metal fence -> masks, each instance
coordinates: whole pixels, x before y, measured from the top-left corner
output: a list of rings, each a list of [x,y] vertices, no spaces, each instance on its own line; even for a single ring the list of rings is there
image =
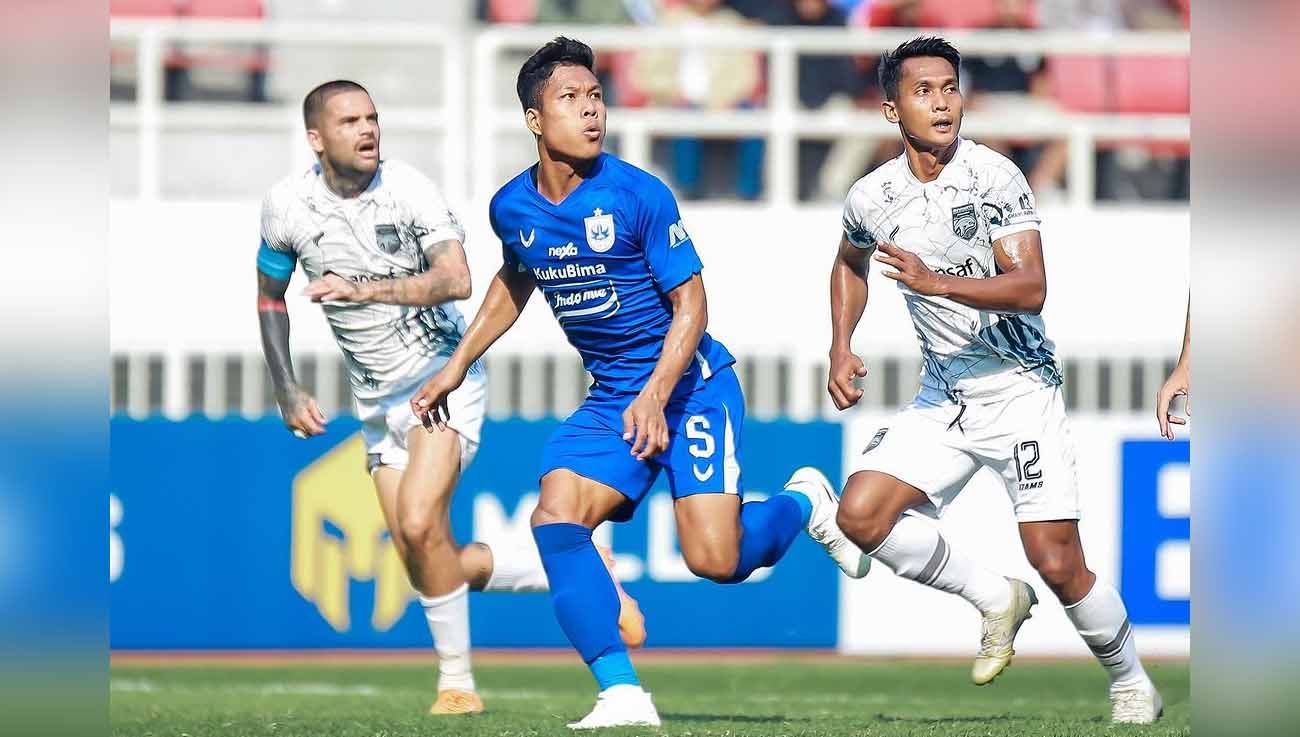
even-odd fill
[[[169,361],[162,354],[114,355],[111,376],[112,412],[140,418],[158,415],[178,420],[189,416],[258,418],[278,415],[271,379],[260,354],[196,354]],[[487,401],[490,417],[564,417],[580,404],[591,381],[576,355],[491,355],[485,358],[489,378]],[[1155,393],[1173,367],[1177,357],[1114,353],[1062,358],[1066,407],[1077,412],[1122,413],[1153,411]],[[833,417],[837,414],[825,393],[827,364],[796,362],[785,356],[749,356],[740,358],[736,368],[745,391],[749,413],[760,419],[784,418],[799,421]],[[892,408],[908,400],[916,391],[921,360],[916,356],[869,357],[862,406]],[[316,396],[327,416],[353,413],[353,402],[345,368],[338,354],[301,354],[294,359],[298,379]]]

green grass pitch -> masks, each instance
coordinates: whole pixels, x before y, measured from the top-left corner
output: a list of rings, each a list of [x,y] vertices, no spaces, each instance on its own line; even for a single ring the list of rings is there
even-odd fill
[[[1109,725],[1105,675],[1094,662],[1019,660],[992,685],[978,688],[968,683],[968,664],[955,661],[904,661],[786,656],[732,658],[725,652],[706,658],[644,658],[638,669],[665,722],[661,729],[601,730],[595,734],[614,736],[645,734],[700,737],[958,735],[1190,735],[1189,668],[1185,661],[1147,664],[1166,701],[1165,719],[1152,726]],[[480,658],[475,674],[488,710],[483,716],[439,718],[424,715],[434,695],[434,666],[403,661],[394,663],[313,660],[244,664],[221,663],[113,662],[110,684],[112,734],[122,737],[204,736],[347,737],[459,737],[572,735],[564,723],[582,717],[594,702],[595,686],[581,664],[544,658],[496,656]]]

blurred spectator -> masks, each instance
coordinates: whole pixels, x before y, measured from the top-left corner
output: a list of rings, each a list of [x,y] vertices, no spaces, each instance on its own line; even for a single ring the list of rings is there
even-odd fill
[[[857,137],[837,139],[831,146],[819,176],[818,196],[842,198],[855,181],[880,164],[902,153],[902,142],[893,136],[883,139]],[[840,4],[846,6],[847,24],[852,27],[917,27],[921,25],[922,0],[851,0]],[[862,82],[862,89],[853,102],[856,107],[878,115],[882,95],[876,87],[877,58],[863,55],[855,60]]]
[[[1158,57],[1141,60],[1142,76],[1132,76],[1133,59],[1113,56],[1095,57],[1052,58],[1048,63],[1056,82],[1055,96],[1069,109],[1083,112],[1187,114],[1188,110],[1186,94],[1187,60]],[[1098,199],[1188,199],[1190,192],[1190,167],[1186,144],[1100,141],[1095,162]],[[1104,33],[1128,30],[1177,30],[1187,28],[1187,3],[1183,0],[1039,0],[1039,15],[1042,26],[1063,30],[1087,29]],[[1067,167],[1066,143],[1062,142],[1046,148],[1030,182],[1035,189],[1046,188],[1045,180],[1060,180]],[[1168,85],[1182,85],[1181,94]]]
[[[1038,13],[1042,26],[1061,29],[1108,31],[1131,29],[1145,30],[1180,29],[1185,27],[1184,3],[1177,0],[1038,0]]]
[[[1043,58],[1036,55],[1022,56],[964,56],[962,62],[962,84],[967,93],[967,110],[974,112],[1021,118],[1054,113],[1056,109]],[[1068,157],[1068,147],[1063,140],[1041,143],[1014,139],[982,138],[980,142],[1013,159],[1026,174],[1029,183],[1040,202],[1059,199]],[[997,13],[992,26],[1003,29],[1029,29],[1035,26],[1033,3],[1028,0],[998,0],[995,4]]]
[[[865,79],[866,75],[853,58],[847,56],[803,55],[799,57],[797,74],[800,105],[806,109],[849,109],[854,107],[866,88]],[[824,190],[821,174],[823,166],[836,142],[819,140],[800,141],[798,148],[799,173],[798,198],[803,200],[840,196],[844,192]],[[847,20],[846,14],[833,6],[830,0],[790,0],[784,3],[771,3],[771,6],[788,8],[788,24],[812,27],[845,27]]]
[[[634,67],[635,78],[651,104],[715,110],[737,109],[752,106],[759,94],[761,79],[761,56],[757,52],[740,49],[646,49],[638,54]],[[741,26],[748,21],[736,10],[724,7],[722,0],[688,0],[660,12],[657,22],[662,27],[703,30]],[[679,138],[672,141],[673,176],[676,185],[686,199],[703,196],[703,174],[704,142],[697,138]],[[738,142],[735,191],[741,198],[754,199],[760,195],[764,143],[762,139],[745,139]]]

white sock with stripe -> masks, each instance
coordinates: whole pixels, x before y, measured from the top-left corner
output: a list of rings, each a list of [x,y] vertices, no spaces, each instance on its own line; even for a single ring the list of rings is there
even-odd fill
[[[419,596],[434,642],[434,646],[439,658],[439,671],[438,690],[455,689],[475,691],[475,686],[471,665],[468,596],[468,583],[448,594],[436,597]]]
[[[936,526],[912,514],[904,514],[899,518],[890,534],[878,548],[870,553],[871,557],[886,564],[898,575],[934,588],[958,595],[972,604],[982,613],[1003,611],[1011,605],[1011,586],[1005,578],[979,565],[976,561],[950,546],[940,534]]]
[[[1065,606],[1065,611],[1081,636],[1110,677],[1112,690],[1129,688],[1147,682],[1149,678],[1138,657],[1131,626],[1123,601],[1114,587],[1097,580],[1087,595],[1077,603]]]
[[[526,543],[515,545],[505,545],[493,544],[488,546],[492,553],[493,570],[483,589],[485,591],[526,592],[543,592],[549,590],[549,585],[536,544],[531,539]]]

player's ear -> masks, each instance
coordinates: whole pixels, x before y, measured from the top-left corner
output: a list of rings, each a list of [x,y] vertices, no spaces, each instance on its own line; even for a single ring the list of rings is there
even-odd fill
[[[322,154],[325,149],[324,143],[322,138],[317,130],[308,128],[306,132],[307,140],[313,151],[318,155]]]
[[[539,137],[541,136],[540,115],[540,110],[530,107],[525,112],[525,123],[529,130]]]
[[[881,102],[881,108],[882,112],[888,121],[892,124],[899,124],[899,118],[897,108],[895,103],[886,99]]]

